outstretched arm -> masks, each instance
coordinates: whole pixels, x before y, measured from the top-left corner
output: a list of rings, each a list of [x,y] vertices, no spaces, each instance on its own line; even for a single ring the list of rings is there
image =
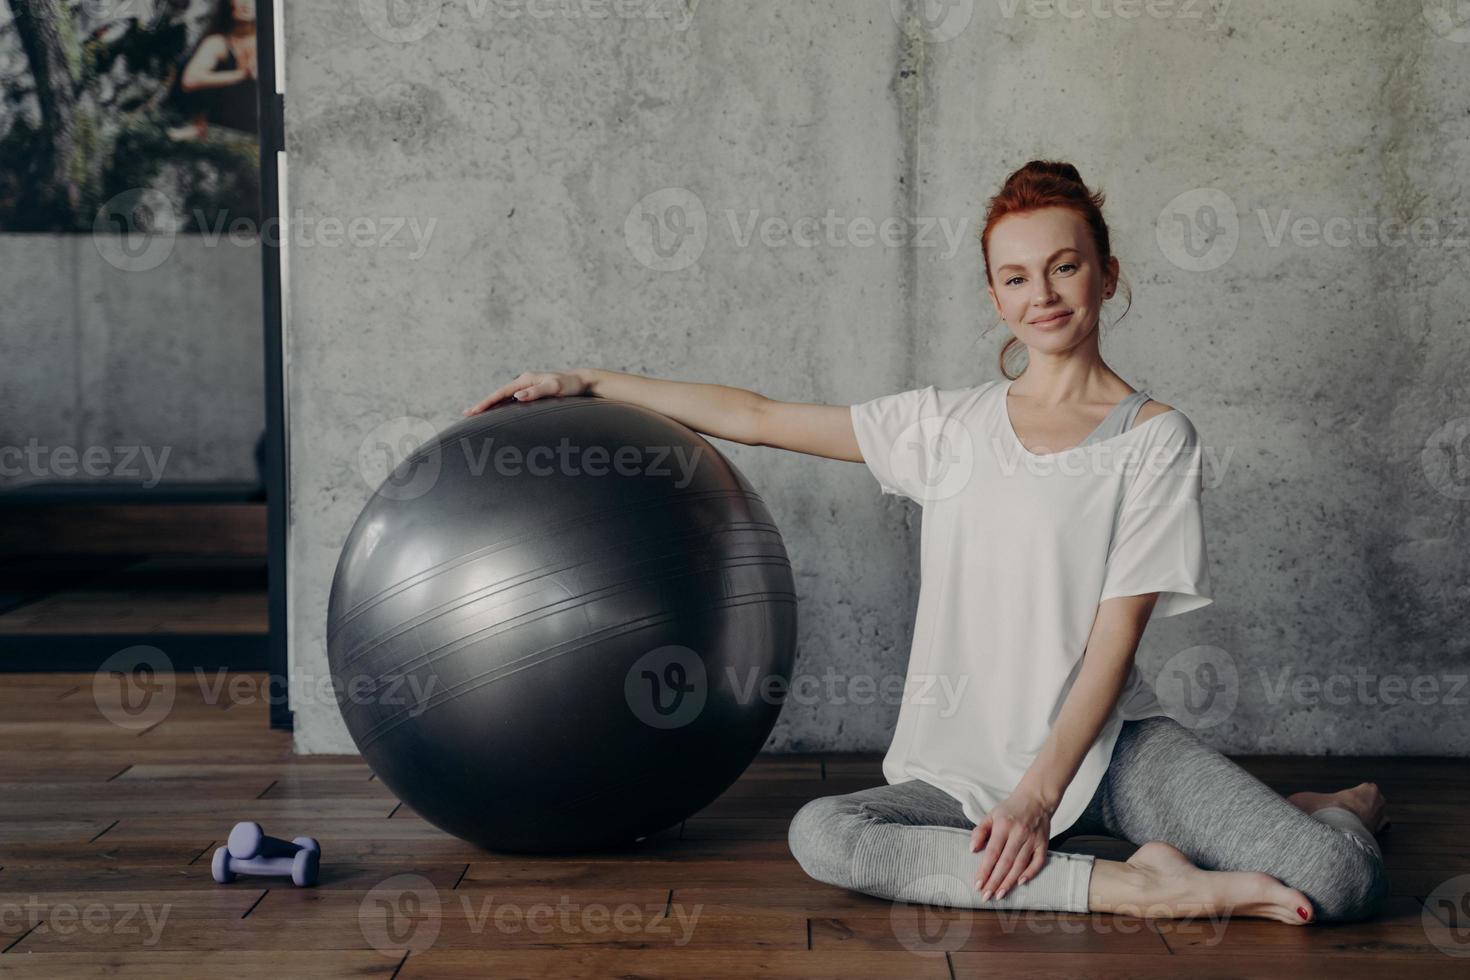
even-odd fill
[[[584,368],[561,372],[526,371],[463,412],[467,415],[478,414],[507,399],[527,400],[572,395],[591,395],[644,406],[702,433],[748,445],[767,446],[849,461],[863,462],[848,406],[809,404],[775,401],[750,390],[715,384],[672,381],[595,368]]]

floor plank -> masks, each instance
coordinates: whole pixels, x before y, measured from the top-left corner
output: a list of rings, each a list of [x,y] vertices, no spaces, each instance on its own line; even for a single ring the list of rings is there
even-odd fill
[[[86,673],[5,675],[0,687],[0,911],[0,976],[311,976],[968,977],[1332,976],[1340,980],[1411,972],[1421,980],[1465,973],[1462,906],[1425,900],[1457,875],[1470,875],[1470,842],[1463,836],[1463,801],[1470,801],[1470,765],[1459,759],[1245,757],[1242,766],[1282,790],[1340,788],[1372,777],[1389,797],[1395,827],[1381,838],[1394,896],[1384,915],[1369,922],[1290,927],[1253,919],[1149,920],[1099,914],[976,912],[893,903],[815,882],[793,861],[786,842],[790,819],[807,801],[882,784],[881,755],[761,755],[731,788],[702,811],[628,849],[557,855],[496,854],[454,839],[402,804],[356,755],[295,756],[287,734],[269,730],[263,674],[181,675],[156,680],[172,702],[146,727],[130,727],[120,691]],[[304,890],[285,880],[243,877],[227,886],[213,882],[209,860],[237,820],[254,819],[275,836],[311,835],[324,847],[320,883]],[[1122,861],[1135,845],[1107,837],[1073,837],[1059,848]]]

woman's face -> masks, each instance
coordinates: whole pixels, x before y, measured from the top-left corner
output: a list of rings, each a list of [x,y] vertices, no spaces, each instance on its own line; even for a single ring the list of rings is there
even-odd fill
[[[1029,347],[1053,353],[1068,350],[1082,341],[1096,328],[1103,301],[1115,292],[1118,264],[1115,257],[1103,268],[1087,225],[1075,211],[1052,206],[1036,211],[1006,216],[993,227],[988,247],[992,284],[987,288],[997,310],[1018,339]]]
[[[238,22],[254,22],[256,18],[256,7],[255,0],[231,0],[231,8],[234,19]]]

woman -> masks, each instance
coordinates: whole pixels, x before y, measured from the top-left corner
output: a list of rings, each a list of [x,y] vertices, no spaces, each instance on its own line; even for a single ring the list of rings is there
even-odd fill
[[[817,880],[891,899],[970,907],[1119,912],[1147,917],[1232,914],[1296,923],[1363,918],[1377,911],[1389,888],[1374,831],[1385,826],[1383,797],[1371,782],[1332,794],[1301,793],[1285,800],[1164,713],[1132,661],[1149,617],[1177,615],[1211,603],[1201,512],[1200,444],[1188,416],[1135,390],[1102,362],[1097,339],[1101,307],[1117,290],[1119,270],[1100,205],[1070,164],[1034,161],[1012,174],[990,204],[981,241],[991,302],[1014,334],[1000,351],[1001,380],[948,391],[929,386],[845,407],[783,403],[737,388],[663,381],[599,370],[525,373],[465,412],[474,415],[503,400],[588,394],[639,403],[715,437],[865,463],[884,490],[924,504],[919,607],[908,668],[911,681],[946,677],[952,699],[905,697],[883,770],[887,785],[806,803],[789,826],[789,846],[802,867]],[[1125,863],[1047,848],[1076,833],[1110,835],[1141,845]],[[1029,357],[1023,374],[1011,375],[1006,355],[1023,344]]]
[[[211,123],[254,135],[258,130],[257,62],[255,0],[220,0],[215,15],[201,40],[187,60],[178,82],[178,90],[193,122],[170,133],[176,139],[204,138]]]

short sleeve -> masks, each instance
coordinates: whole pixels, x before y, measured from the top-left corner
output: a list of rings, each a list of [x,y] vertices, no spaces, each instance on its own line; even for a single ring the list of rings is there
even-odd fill
[[[1202,452],[1195,428],[1184,415],[1175,410],[1159,423],[1157,438],[1150,439],[1132,462],[1133,469],[1115,520],[1100,600],[1159,592],[1151,618],[1165,618],[1201,608],[1213,602],[1202,516]]]
[[[921,422],[928,407],[934,406],[936,387],[931,386],[883,396],[852,405],[850,411],[853,428],[866,465],[878,482],[883,493],[908,497],[918,502],[923,503],[925,456]]]

